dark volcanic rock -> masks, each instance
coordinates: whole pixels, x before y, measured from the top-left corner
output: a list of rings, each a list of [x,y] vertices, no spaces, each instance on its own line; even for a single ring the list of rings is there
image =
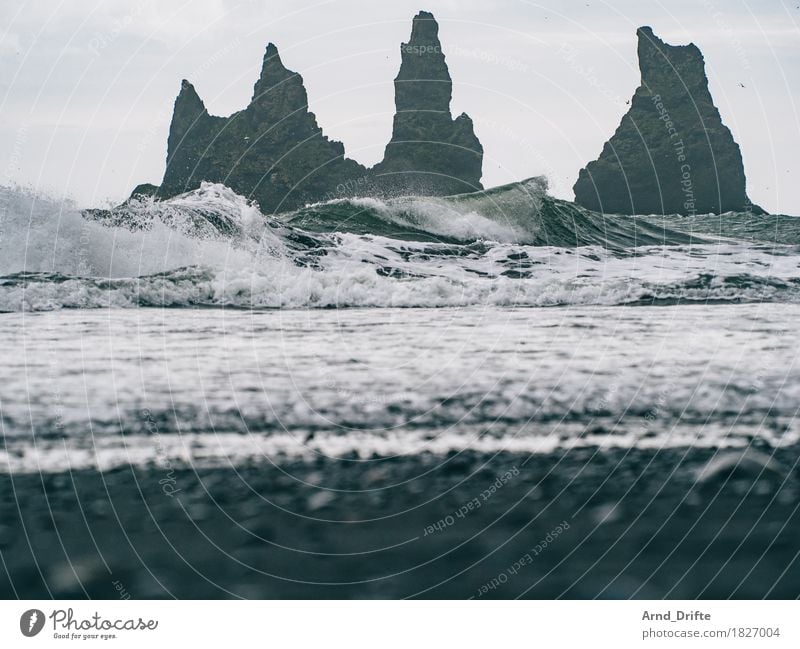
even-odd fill
[[[340,184],[351,183],[368,172],[357,162],[345,158],[343,145],[324,136],[313,113],[308,111],[307,95],[300,75],[284,68],[275,45],[270,43],[266,49],[261,74],[254,88],[253,98],[247,108],[226,118],[209,115],[192,84],[185,80],[176,101],[169,134],[166,172],[159,193],[159,197],[168,197],[197,188],[203,180],[223,183],[242,195],[256,200],[264,211],[286,210],[323,198]]]
[[[140,198],[144,198],[153,196],[157,196],[159,191],[159,187],[155,185],[148,183],[142,183],[144,184],[137,185],[131,193],[131,198],[139,197]]]
[[[394,82],[396,108],[392,138],[386,149],[383,161],[375,166],[373,170],[380,185],[399,193],[434,194],[442,195],[480,190],[483,148],[474,133],[471,119],[463,113],[453,121],[450,111],[452,83],[438,36],[438,26],[432,14],[422,11],[414,18],[411,36],[408,42],[401,45],[402,64]]]
[[[302,76],[285,68],[274,45],[269,43],[251,101],[247,108],[226,118],[210,115],[191,83],[184,80],[176,100],[168,140],[167,164],[162,186],[140,185],[133,194],[166,198],[198,188],[203,181],[223,183],[245,197],[256,200],[263,211],[287,211],[312,202],[355,195],[371,195],[388,193],[447,194],[480,190],[482,148],[473,131],[471,119],[463,114],[453,121],[449,109],[452,85],[438,38],[438,26],[430,13],[422,12],[414,19],[411,40],[402,46],[402,66],[395,82],[397,111],[393,136],[382,162],[372,170],[344,157],[344,145],[325,137],[309,107]]]
[[[582,169],[574,187],[576,202],[590,209],[610,213],[635,214],[671,214],[720,213],[730,211],[764,212],[749,201],[745,189],[745,177],[740,150],[730,131],[723,123],[709,91],[702,53],[695,45],[671,46],[657,38],[650,27],[641,27],[637,33],[641,83],[634,93],[630,107],[613,136],[605,145],[599,158]]]

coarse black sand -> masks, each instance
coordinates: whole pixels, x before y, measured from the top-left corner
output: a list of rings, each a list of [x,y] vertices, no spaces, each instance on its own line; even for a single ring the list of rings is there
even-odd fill
[[[800,593],[800,487],[796,473],[797,447],[751,451],[700,449],[571,449],[547,455],[483,455],[467,452],[445,457],[418,455],[385,460],[325,459],[271,462],[235,468],[133,468],[53,474],[0,475],[0,595],[5,598],[228,598],[490,598],[796,598]]]

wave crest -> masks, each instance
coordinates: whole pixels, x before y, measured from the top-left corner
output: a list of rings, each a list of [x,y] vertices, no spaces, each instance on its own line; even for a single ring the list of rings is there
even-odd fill
[[[274,217],[264,216],[256,206],[224,186],[206,183],[198,190],[162,202],[140,197],[112,210],[79,210],[73,205],[13,189],[1,189],[5,210],[0,251],[0,311],[146,306],[270,308],[514,306],[601,305],[711,301],[798,301],[800,274],[796,261],[798,220],[790,217],[767,217],[760,229],[733,216],[727,232],[721,217],[615,217],[597,214],[548,196],[542,180],[535,179],[478,193],[444,198],[401,197],[335,200]],[[779,237],[780,244],[767,244],[766,236]],[[699,239],[693,229],[704,230]]]

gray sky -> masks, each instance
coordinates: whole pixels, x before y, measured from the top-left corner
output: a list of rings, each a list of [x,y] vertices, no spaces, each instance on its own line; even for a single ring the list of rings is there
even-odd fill
[[[800,0],[549,1],[499,0],[396,0],[386,3],[351,0],[254,0],[128,1],[69,0],[36,3],[24,0],[0,6],[0,89],[0,184],[19,183],[92,206],[122,200],[138,182],[161,182],[171,108],[182,78],[192,81],[212,114],[226,115],[247,105],[267,42],[275,42],[287,67],[303,74],[311,106],[326,134],[344,142],[348,156],[370,166],[380,159],[391,132],[394,78],[400,63],[399,43],[409,37],[412,16],[420,9],[432,10],[440,24],[440,36],[454,83],[452,112],[470,114],[485,150],[483,183],[490,186],[541,174],[548,176],[553,195],[573,199],[571,188],[581,167],[595,157],[618,124],[638,81],[635,28],[646,23],[671,44],[694,42],[703,50],[714,100],[742,149],[750,198],[770,211],[800,215]]]

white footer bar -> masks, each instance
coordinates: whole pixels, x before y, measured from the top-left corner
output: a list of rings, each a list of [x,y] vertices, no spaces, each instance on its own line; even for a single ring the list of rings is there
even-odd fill
[[[800,647],[800,604],[796,602],[729,601],[725,602],[643,601],[475,601],[461,602],[437,601],[159,601],[145,600],[73,602],[49,601],[0,601],[0,647],[62,646],[165,647],[209,646],[218,647],[335,647],[381,649],[417,647],[520,647],[565,646],[636,647],[676,645],[699,646]]]

